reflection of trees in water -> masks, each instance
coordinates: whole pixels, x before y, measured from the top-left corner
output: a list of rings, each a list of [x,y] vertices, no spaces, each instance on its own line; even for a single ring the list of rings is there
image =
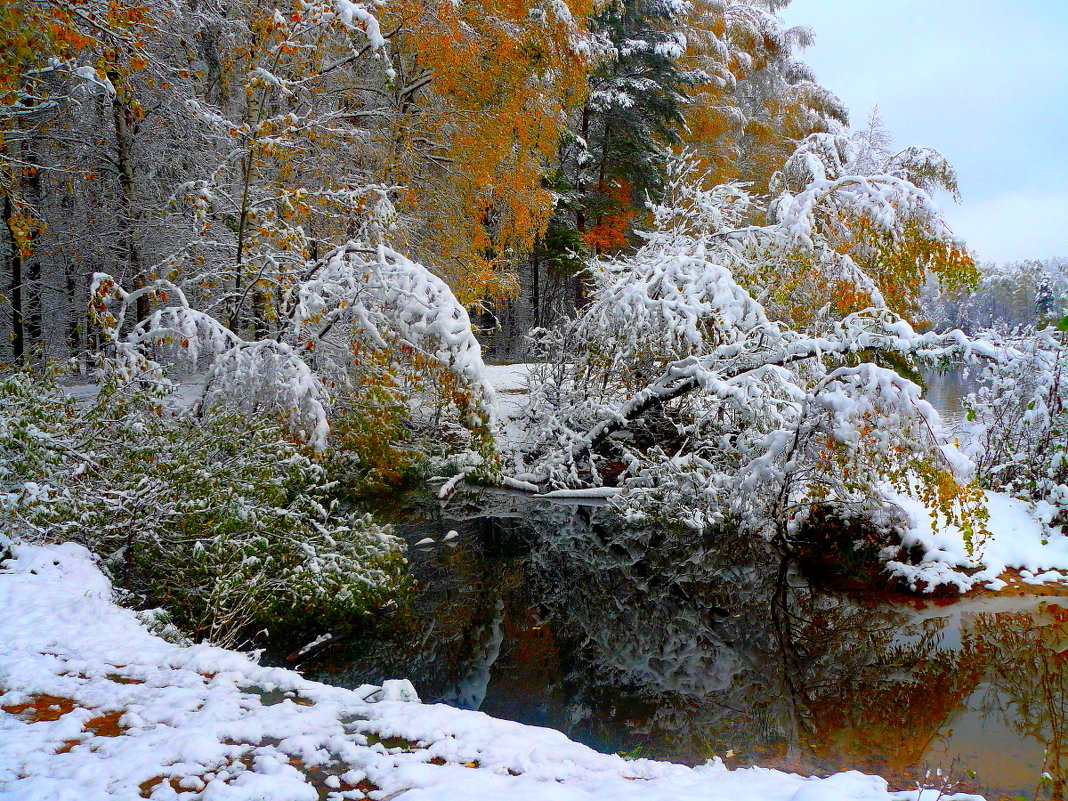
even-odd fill
[[[569,682],[585,697],[629,695],[646,714],[632,717],[631,730],[649,740],[667,746],[673,756],[701,757],[703,751],[754,744],[770,747],[773,755],[793,760],[806,753],[830,760],[858,754],[887,754],[894,767],[914,765],[951,711],[975,689],[979,675],[961,668],[962,653],[939,651],[940,622],[901,637],[904,615],[892,608],[864,606],[813,590],[793,573],[786,562],[763,543],[725,535],[713,542],[697,543],[691,538],[659,537],[655,531],[621,529],[601,513],[592,513],[589,526],[574,526],[543,539],[531,556],[533,592],[550,611],[558,639],[581,643]]]
[[[920,621],[900,607],[867,605],[811,588],[765,543],[726,534],[713,539],[622,525],[607,509],[533,503],[528,499],[487,494],[442,508],[428,499],[405,511],[407,527],[414,540],[458,529],[457,547],[412,553],[414,571],[422,584],[410,617],[392,634],[328,656],[346,667],[341,675],[333,669],[331,680],[354,684],[399,676],[411,676],[424,699],[475,705],[490,686],[489,711],[556,727],[602,747],[629,748],[645,743],[656,756],[697,760],[730,748],[763,761],[810,770],[848,766],[893,773],[915,766],[945,723],[979,685],[989,660],[989,649],[972,634],[950,649],[944,642],[945,618]],[[863,759],[881,754],[885,761]]]
[[[395,620],[363,639],[335,648],[305,666],[310,675],[349,686],[378,682],[386,678],[411,677],[424,700],[443,700],[462,706],[477,706],[484,694],[491,667],[498,654],[502,637],[503,593],[518,581],[507,548],[526,550],[527,546],[510,535],[508,518],[491,519],[481,515],[481,507],[450,507],[446,512],[438,502],[428,496],[414,494],[405,498],[402,507],[383,515],[414,542],[430,535],[440,544],[450,528],[460,532],[455,547],[439,545],[428,550],[414,549],[408,554],[418,584],[411,607],[400,620]]]
[[[1063,801],[1068,797],[1068,609],[1054,604],[1043,604],[1030,612],[998,615],[979,615],[963,637],[982,653],[991,668],[986,680],[990,690],[984,695],[982,708],[985,714],[998,716],[1025,738],[1035,740],[1047,746],[1042,770],[1050,779],[1038,782],[1033,798]]]

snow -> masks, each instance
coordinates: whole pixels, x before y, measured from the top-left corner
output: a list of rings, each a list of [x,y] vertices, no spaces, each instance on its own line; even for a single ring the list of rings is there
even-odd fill
[[[303,279],[286,290],[281,314],[284,324],[276,339],[244,340],[208,313],[192,307],[182,288],[162,278],[129,293],[109,274],[94,273],[91,289],[92,309],[114,355],[110,369],[124,380],[148,378],[167,385],[162,355],[192,371],[205,356],[210,362],[203,407],[228,406],[259,411],[270,407],[287,415],[292,429],[320,451],[327,449],[330,432],[331,399],[327,383],[349,381],[352,339],[374,348],[415,352],[453,374],[469,397],[468,424],[493,423],[497,411],[492,386],[484,379],[481,349],[472,329],[469,316],[446,283],[424,266],[384,246],[370,247],[354,240],[329,252],[324,258],[310,265]],[[164,304],[131,328],[124,325],[139,298],[147,295]],[[323,355],[342,343],[340,362]]]
[[[1040,584],[1064,581],[1068,576],[1068,538],[1051,521],[1055,510],[1046,502],[1033,503],[1015,498],[1005,493],[989,491],[985,493],[989,536],[978,543],[974,553],[969,555],[963,535],[959,528],[932,514],[919,500],[890,490],[886,498],[906,512],[910,525],[901,538],[905,547],[920,546],[925,553],[919,564],[911,565],[896,561],[887,562],[890,573],[903,579],[914,589],[922,588],[929,593],[939,586],[953,586],[963,593],[980,586],[998,591],[1007,585],[1001,576],[1011,569],[1019,570],[1025,584]]]
[[[667,516],[695,529],[738,524],[755,534],[771,537],[796,534],[816,507],[835,507],[886,529],[896,524],[874,490],[888,479],[903,480],[914,460],[946,470],[963,485],[974,477],[974,464],[961,453],[917,384],[859,354],[873,351],[907,359],[966,358],[976,348],[960,332],[918,334],[904,317],[884,306],[875,280],[823,233],[828,217],[888,217],[877,224],[899,237],[916,220],[929,222],[933,239],[948,235],[925,191],[895,174],[855,175],[835,136],[810,138],[791,160],[800,190],[783,191],[781,213],[763,228],[746,225],[754,199],[738,184],[704,191],[695,167],[683,156],[669,164],[664,201],[650,206],[656,225],[641,233],[642,247],[615,258],[593,260],[588,269],[589,301],[575,320],[538,335],[535,352],[546,361],[532,370],[523,430],[505,442],[515,447],[515,479],[547,489],[596,488],[613,476],[621,491],[612,503],[631,521]],[[792,271],[800,239],[816,250],[800,261],[852,286],[870,307],[845,314],[831,308],[815,311],[827,286]],[[813,304],[812,320],[795,320],[790,298]],[[655,430],[660,415],[676,427],[676,438]],[[635,447],[641,435],[653,434],[657,447]]]
[[[16,545],[0,576],[0,643],[0,799],[72,801],[127,798],[283,801],[358,798],[436,801],[445,799],[555,801],[917,801],[918,792],[890,793],[883,779],[850,771],[827,778],[808,778],[760,768],[729,770],[717,759],[698,768],[599,754],[555,731],[494,719],[482,713],[419,703],[409,682],[397,681],[350,690],[307,681],[291,670],[261,667],[247,655],[206,645],[174,645],[148,632],[136,614],[114,604],[110,584],[85,548],[71,543],[48,546]],[[50,713],[37,715],[22,706],[35,700]]]
[[[507,441],[515,441],[523,437],[523,429],[514,422],[527,399],[527,383],[532,365],[527,363],[518,363],[503,365],[484,365],[483,370],[483,379],[494,389],[499,419],[499,434]]]
[[[325,643],[330,642],[333,638],[335,636],[329,633],[324,633],[302,647],[301,647],[297,653],[298,656],[302,656],[317,648]]]
[[[498,393],[521,392],[525,391],[530,365],[526,363],[516,363],[498,365],[490,364],[485,365],[483,375]]]
[[[483,381],[492,388],[496,400],[497,418],[496,438],[499,445],[506,449],[527,439],[530,433],[520,420],[523,408],[528,400],[528,381],[534,365],[530,363],[517,363],[513,364],[486,364],[482,369]],[[514,489],[530,492],[538,492],[538,486],[506,478],[506,484]]]
[[[295,334],[299,340],[337,320],[348,319],[360,330],[362,336],[379,347],[388,348],[389,331],[400,337],[400,344],[413,348],[450,370],[472,394],[472,403],[491,422],[495,413],[494,391],[485,379],[481,348],[472,330],[469,315],[447,284],[424,266],[382,245],[372,249],[353,241],[328,253],[318,265],[313,276],[293,293]]]

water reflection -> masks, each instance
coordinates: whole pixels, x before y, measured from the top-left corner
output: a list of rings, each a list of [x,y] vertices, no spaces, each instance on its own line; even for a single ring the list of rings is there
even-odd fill
[[[396,517],[413,542],[457,529],[455,544],[413,551],[413,567],[421,583],[416,605],[400,629],[321,656],[305,670],[328,681],[353,685],[395,676],[410,676],[423,697],[557,729],[596,748],[697,763],[716,753],[734,764],[761,763],[814,774],[850,767],[880,773],[907,789],[931,766],[978,775],[961,788],[1063,800],[1066,776],[1064,655],[1068,649],[1068,611],[1032,598],[917,609],[908,604],[867,602],[814,588],[772,549],[750,539],[667,535],[662,529],[627,529],[605,509],[542,504],[514,496],[484,494],[443,508],[428,498],[412,498]]]
[[[983,657],[988,669],[986,690],[981,701],[982,712],[998,719],[1024,739],[1036,741],[1045,745],[1039,780],[1033,790],[1034,797],[1062,801],[1068,791],[1068,740],[1065,735],[1068,724],[1068,676],[1065,669],[1068,658],[1068,608],[1056,603],[1044,603],[1029,611],[1013,614],[977,616],[974,629],[966,633],[966,638]]]

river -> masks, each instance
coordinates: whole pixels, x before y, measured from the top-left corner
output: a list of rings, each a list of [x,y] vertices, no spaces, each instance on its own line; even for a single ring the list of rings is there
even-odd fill
[[[347,686],[409,676],[421,697],[557,730],[602,751],[699,764],[715,754],[734,767],[755,764],[817,774],[852,768],[881,774],[905,790],[938,771],[989,798],[1063,799],[1068,771],[1068,683],[1068,597],[992,597],[949,604],[872,594],[854,595],[819,588],[766,544],[739,537],[668,536],[655,529],[627,528],[605,508],[545,503],[513,494],[479,492],[441,504],[422,492],[402,496],[385,514],[408,537],[417,589],[412,610],[355,644],[334,646],[302,667],[307,676]],[[413,547],[428,535],[433,546]]]
[[[498,717],[555,728],[599,750],[697,764],[717,755],[732,766],[761,765],[816,775],[852,768],[883,775],[899,790],[923,783],[985,794],[988,799],[1065,800],[1068,776],[1068,597],[988,596],[949,602],[872,592],[852,594],[821,587],[767,544],[742,537],[706,537],[624,526],[607,508],[545,502],[512,493],[469,492],[443,505],[423,491],[404,494],[378,513],[409,540],[416,591],[411,609],[355,642],[331,647],[301,667],[312,678],[349,686],[408,676],[424,699],[482,711]],[[950,423],[961,420],[972,383],[960,370],[925,375],[927,395]],[[434,545],[415,547],[427,536]]]

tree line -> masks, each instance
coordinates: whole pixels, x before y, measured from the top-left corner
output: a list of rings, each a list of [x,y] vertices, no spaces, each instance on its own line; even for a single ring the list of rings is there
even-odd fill
[[[707,185],[743,180],[757,197],[773,195],[787,159],[806,136],[841,129],[848,113],[797,56],[812,34],[781,22],[775,0],[703,0],[685,5],[664,0],[357,3],[341,0],[265,4],[198,0],[121,4],[99,0],[10,0],[5,4],[0,67],[0,187],[4,193],[3,360],[23,363],[78,354],[96,342],[86,305],[93,273],[107,272],[132,291],[162,277],[181,286],[192,302],[249,339],[277,336],[285,291],[319,256],[352,239],[384,239],[443,278],[488,331],[521,303],[525,328],[550,322],[584,304],[589,290],[581,272],[588,256],[619,253],[639,241],[634,232],[650,222],[648,200],[660,197],[671,152],[686,149],[701,164]],[[146,293],[138,301],[135,318],[143,321],[159,298]],[[753,223],[767,212],[754,205]]]

